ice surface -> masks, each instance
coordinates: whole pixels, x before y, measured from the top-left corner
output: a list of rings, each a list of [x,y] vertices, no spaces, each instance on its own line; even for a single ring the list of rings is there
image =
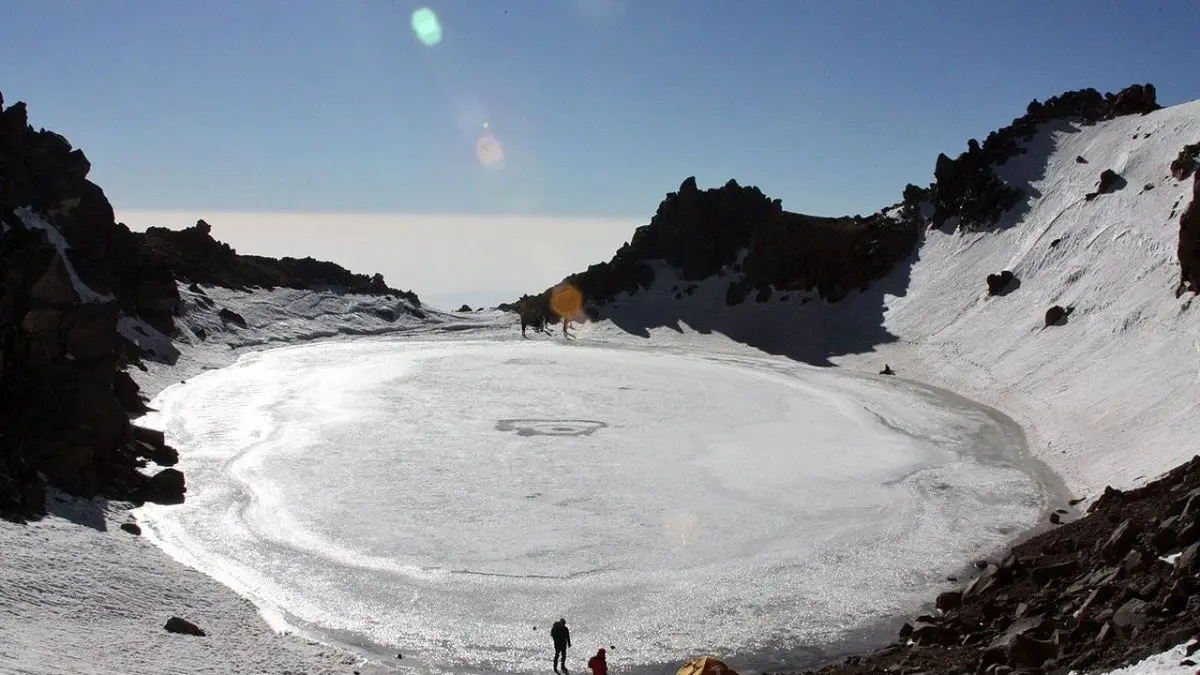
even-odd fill
[[[1020,431],[993,412],[902,383],[859,377],[752,355],[691,356],[549,343],[379,340],[281,349],[256,354],[167,390],[153,403],[189,478],[188,502],[180,507],[146,507],[141,514],[168,550],[227,581],[287,617],[381,653],[404,652],[405,662],[457,672],[527,672],[545,666],[549,623],[567,616],[579,654],[609,644],[624,667],[651,666],[702,650],[741,655],[745,664],[769,666],[766,650],[782,644],[824,645],[871,621],[914,606],[968,558],[993,550],[1035,520],[1046,497],[1039,482],[1019,468]]]

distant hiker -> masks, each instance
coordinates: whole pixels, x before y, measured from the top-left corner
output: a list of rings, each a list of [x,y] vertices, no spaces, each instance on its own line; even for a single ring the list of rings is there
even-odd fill
[[[889,365],[885,363],[885,366],[883,370],[881,370],[879,374],[884,375],[894,375],[895,371],[891,369]]]
[[[563,673],[568,671],[565,661],[566,657],[566,649],[571,646],[570,633],[564,618],[561,618],[553,624],[550,633],[554,646],[555,651],[553,663],[554,663],[554,672],[559,673],[559,666],[561,661]]]
[[[600,648],[596,654],[588,661],[588,665],[591,669],[593,675],[608,675],[606,659],[606,653],[604,648]]]

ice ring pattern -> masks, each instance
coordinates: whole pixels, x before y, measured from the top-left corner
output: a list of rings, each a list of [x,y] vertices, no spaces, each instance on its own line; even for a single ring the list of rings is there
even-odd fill
[[[514,431],[520,436],[589,436],[601,429],[608,427],[607,423],[595,420],[557,420],[535,419],[507,419],[498,421],[495,428],[499,431]]]

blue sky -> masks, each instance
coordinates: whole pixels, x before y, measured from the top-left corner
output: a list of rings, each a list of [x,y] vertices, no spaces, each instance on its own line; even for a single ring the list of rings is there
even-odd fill
[[[612,253],[688,175],[711,187],[732,178],[760,187],[791,210],[822,215],[869,213],[897,201],[906,182],[928,183],[937,152],[954,153],[1023,112],[1028,101],[1087,86],[1112,91],[1132,83],[1154,82],[1166,105],[1200,97],[1194,31],[1200,24],[1200,4],[1192,0],[985,1],[979,0],[429,0],[443,27],[443,41],[430,48],[416,39],[409,18],[423,4],[397,0],[192,0],[123,0],[111,2],[12,0],[0,22],[0,90],[8,101],[27,100],[34,124],[61,132],[90,156],[96,180],[131,227],[184,226],[206,216],[217,235],[245,253],[320,256],[452,304],[494,302],[539,289]],[[485,166],[477,155],[477,141],[486,133],[499,140],[504,162]],[[431,231],[421,214],[457,214]],[[542,216],[527,223],[500,215]]]
[[[35,125],[57,129],[86,151],[95,165],[93,177],[123,209],[544,214],[648,218],[663,195],[693,173],[708,186],[735,177],[781,199],[792,210],[823,214],[868,213],[897,200],[905,182],[928,182],[937,151],[956,152],[1022,112],[1027,101],[1087,85],[1110,90],[1135,82],[1154,82],[1168,104],[1200,96],[1200,76],[1193,59],[1200,3],[1096,0],[1055,2],[720,0],[464,0],[427,3],[441,18],[445,38],[435,47],[422,46],[409,28],[409,14],[421,4],[401,1],[132,1],[96,3],[20,0],[7,4],[0,28],[0,89],[8,101],[29,100]],[[480,165],[474,150],[485,121],[503,146],[502,169]]]

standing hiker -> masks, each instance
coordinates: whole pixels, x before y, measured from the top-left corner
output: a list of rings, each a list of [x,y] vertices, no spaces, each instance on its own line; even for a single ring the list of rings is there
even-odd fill
[[[604,648],[600,648],[596,654],[588,661],[588,665],[591,669],[593,675],[608,675],[606,659],[606,653]]]
[[[561,661],[562,668],[562,672],[568,672],[565,662],[566,656],[566,649],[571,646],[570,633],[564,618],[560,618],[552,627],[550,633],[554,646],[555,651],[554,658],[554,672],[559,673],[559,666]]]

